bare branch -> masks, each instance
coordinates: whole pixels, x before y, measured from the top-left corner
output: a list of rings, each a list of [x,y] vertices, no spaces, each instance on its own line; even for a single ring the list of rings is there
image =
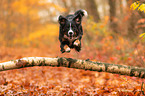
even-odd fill
[[[58,57],[56,58],[40,57],[25,57],[27,58],[23,58],[16,60],[12,60],[8,62],[6,62],[0,63],[0,71],[3,71],[12,69],[16,69],[25,67],[38,66],[50,66],[57,67],[61,66],[63,67],[74,68],[88,70],[92,71],[105,72],[114,73],[124,75],[133,76],[143,78],[145,78],[145,68],[137,67],[128,66],[124,65],[111,64],[105,63],[95,62],[87,60],[82,60],[69,58],[61,57],[62,58]]]

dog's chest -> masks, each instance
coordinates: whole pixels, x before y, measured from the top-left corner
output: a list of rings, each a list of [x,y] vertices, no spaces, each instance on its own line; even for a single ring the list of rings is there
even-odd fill
[[[68,41],[69,42],[69,46],[74,45],[72,43],[79,38],[79,36],[75,37],[71,37],[71,38],[66,35],[64,35],[63,39],[65,40],[63,41]]]

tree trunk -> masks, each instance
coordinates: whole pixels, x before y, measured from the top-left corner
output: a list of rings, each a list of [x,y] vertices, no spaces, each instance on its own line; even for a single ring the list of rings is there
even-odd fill
[[[131,11],[129,12],[130,16],[128,22],[128,34],[131,38],[135,38],[133,37],[137,35],[136,28],[137,21],[140,19],[140,16],[137,11],[133,10],[135,11]],[[131,4],[137,0],[130,0],[128,1],[127,2],[128,6],[130,7]],[[129,8],[128,7],[128,9],[129,9]]]
[[[66,10],[67,11],[63,14],[66,16],[69,14],[70,10],[69,6],[67,4],[67,0],[61,0],[61,1],[63,5]]]
[[[74,9],[72,9],[74,13],[77,9],[76,2],[76,0],[71,0],[71,3],[72,7],[70,7]]]
[[[109,0],[109,4],[110,8],[109,13],[110,11],[110,28],[111,28],[113,32],[118,33],[117,23],[116,18],[116,0]]]
[[[88,60],[83,60],[68,58],[61,57],[60,59],[59,57],[57,58],[39,57],[25,57],[27,58],[22,58],[18,60],[12,60],[8,62],[6,62],[0,63],[0,71],[8,70],[12,69],[16,69],[25,67],[38,66],[50,66],[57,67],[61,66],[63,67],[74,68],[88,70],[92,71],[107,72],[119,74],[123,75],[134,76],[142,78],[145,78],[145,68],[137,67],[133,67],[124,65],[110,64],[97,62],[93,62]]]
[[[94,21],[97,22],[100,20],[99,12],[98,11],[98,7],[95,1],[96,0],[85,0],[86,4],[84,5],[86,5],[86,9],[90,17],[91,16],[92,16]]]
[[[11,25],[10,27],[11,19],[10,21],[12,13],[11,8],[11,3],[12,1],[11,0],[7,0],[7,6],[6,13],[7,11],[6,22],[6,30],[5,37],[6,39],[8,47],[12,38]]]
[[[28,9],[26,16],[26,22],[27,26],[26,24],[27,28],[27,33],[31,32],[30,31],[30,20],[29,15],[30,17],[29,12],[29,11]]]
[[[3,22],[4,20],[3,16],[4,18],[4,7],[3,9],[4,1],[2,0],[0,0],[0,21]],[[1,25],[0,30],[0,31],[1,36],[4,32],[3,33],[4,29]],[[0,43],[1,45],[1,41]]]
[[[78,6],[76,6],[80,9],[85,9],[85,5],[84,2],[85,4],[84,0],[78,0],[77,4],[78,2]]]

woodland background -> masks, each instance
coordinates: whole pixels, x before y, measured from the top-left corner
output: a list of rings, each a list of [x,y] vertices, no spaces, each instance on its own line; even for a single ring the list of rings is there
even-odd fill
[[[0,62],[8,61],[12,59],[18,59],[24,57],[36,56],[47,57],[63,57],[81,59],[89,59],[93,61],[128,65],[133,66],[145,67],[145,39],[138,36],[145,32],[145,13],[135,10],[130,10],[130,6],[135,0],[0,0]],[[102,72],[101,73],[61,67],[60,68],[48,67],[33,67],[31,68],[25,68],[16,70],[12,70],[0,72],[0,89],[1,95],[8,94],[12,94],[19,95],[17,94],[46,95],[85,95],[89,94],[96,95],[128,95],[138,95],[145,94],[141,91],[144,90],[145,92],[145,86],[142,82],[145,80],[134,77],[124,76]],[[57,19],[57,17],[61,14],[65,16],[70,13],[74,13],[77,9],[85,9],[88,13],[88,17],[84,17],[82,22],[84,31],[82,42],[82,49],[79,53],[73,50],[69,54],[67,53],[61,54],[59,46],[61,45],[58,40],[59,26]],[[144,0],[137,0],[142,1]]]

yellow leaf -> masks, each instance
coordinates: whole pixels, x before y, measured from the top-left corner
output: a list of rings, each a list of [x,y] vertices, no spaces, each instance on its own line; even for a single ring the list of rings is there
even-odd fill
[[[123,79],[127,81],[127,78],[124,77]]]
[[[137,9],[140,11],[144,11],[145,13],[145,4],[141,4],[139,8]]]
[[[143,33],[138,36],[141,37],[145,38],[145,33]]]
[[[131,3],[130,9],[133,9],[134,10],[138,8],[140,4],[140,2],[138,0],[136,3],[135,1],[132,5]]]

